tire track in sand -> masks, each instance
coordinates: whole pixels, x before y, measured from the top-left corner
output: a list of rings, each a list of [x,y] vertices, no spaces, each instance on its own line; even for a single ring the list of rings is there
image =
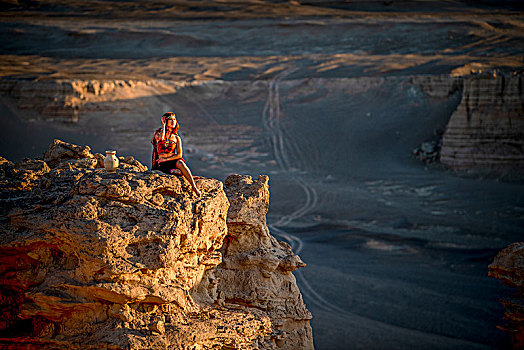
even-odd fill
[[[318,203],[318,195],[316,189],[305,182],[296,172],[293,168],[289,153],[290,148],[298,149],[296,143],[289,137],[285,138],[283,129],[280,124],[280,120],[281,114],[280,105],[279,82],[288,75],[297,69],[291,68],[283,71],[274,77],[269,83],[268,96],[262,115],[263,124],[266,129],[271,132],[270,141],[273,154],[278,165],[282,171],[302,189],[305,195],[305,203],[300,207],[291,213],[283,216],[276,222],[272,225],[281,227],[287,225],[294,220],[301,217],[316,207]],[[296,154],[294,158],[301,159],[300,155]]]
[[[306,183],[292,167],[289,152],[290,147],[297,150],[297,146],[290,137],[284,138],[284,132],[280,124],[280,119],[281,115],[279,85],[280,81],[293,72],[295,68],[288,68],[275,76],[269,83],[268,90],[268,97],[262,115],[263,124],[266,130],[270,131],[270,141],[272,150],[277,164],[284,173],[303,190],[305,196],[305,200],[304,204],[292,212],[279,218],[275,223],[268,225],[272,232],[289,243],[296,254],[298,254],[302,251],[304,244],[300,238],[284,231],[280,228],[288,226],[294,220],[301,217],[315,208],[318,202],[318,195],[316,189]],[[323,298],[310,284],[300,270],[296,270],[295,274],[305,288],[303,288],[302,293],[317,306],[322,309],[329,312],[344,313],[344,310],[332,304]],[[294,158],[301,159],[300,155],[296,154]]]
[[[287,76],[296,70],[296,68],[289,68],[277,74],[269,83],[268,90],[268,97],[262,113],[262,122],[266,130],[270,132],[270,141],[273,154],[277,163],[281,170],[285,174],[303,190],[305,197],[305,203],[291,213],[281,217],[274,223],[268,225],[272,233],[288,242],[297,255],[303,250],[304,244],[303,240],[298,237],[283,230],[287,226],[294,220],[299,218],[316,208],[318,201],[318,194],[315,188],[307,183],[295,170],[292,166],[290,151],[299,149],[297,144],[289,137],[284,137],[284,131],[279,123],[281,118],[279,83]],[[457,339],[446,335],[426,332],[415,329],[404,328],[349,312],[326,300],[309,282],[300,270],[296,270],[295,274],[298,281],[300,281],[302,294],[313,304],[325,312],[332,313],[345,320],[350,326],[376,334],[386,333],[400,335],[412,339],[418,338],[420,342],[437,341],[457,341],[464,345],[479,345],[470,341]],[[300,165],[304,165],[301,155],[295,153],[294,158],[302,161]]]

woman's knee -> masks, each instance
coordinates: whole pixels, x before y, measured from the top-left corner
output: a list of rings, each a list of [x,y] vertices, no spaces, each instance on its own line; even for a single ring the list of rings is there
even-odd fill
[[[180,169],[185,168],[187,168],[187,166],[183,160],[178,160],[176,163],[176,167]]]

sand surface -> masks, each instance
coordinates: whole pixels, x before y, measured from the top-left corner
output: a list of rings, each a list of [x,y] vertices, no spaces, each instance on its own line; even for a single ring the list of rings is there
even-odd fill
[[[0,14],[0,76],[4,79],[46,80],[57,79],[144,80],[152,85],[87,102],[76,123],[45,120],[38,112],[19,108],[12,96],[2,95],[0,112],[0,155],[15,161],[43,154],[54,137],[91,146],[96,153],[115,148],[120,156],[132,154],[150,166],[150,139],[163,111],[174,110],[179,118],[186,159],[195,174],[223,179],[231,173],[270,175],[271,195],[269,222],[273,234],[288,242],[309,266],[295,273],[306,303],[313,314],[312,324],[316,349],[503,349],[509,338],[498,328],[504,311],[498,299],[511,292],[498,281],[487,277],[487,267],[498,250],[523,237],[524,217],[524,187],[521,182],[506,182],[483,176],[459,176],[437,167],[427,166],[412,157],[411,150],[443,128],[462,97],[459,91],[443,97],[429,97],[411,77],[423,75],[455,74],[497,66],[502,70],[522,69],[524,16],[517,1],[499,5],[492,1],[473,7],[461,1],[431,2],[333,2],[311,1],[308,6],[295,2],[213,2],[197,1],[149,2],[105,1],[84,5],[80,2],[45,1],[47,7],[6,8]]]

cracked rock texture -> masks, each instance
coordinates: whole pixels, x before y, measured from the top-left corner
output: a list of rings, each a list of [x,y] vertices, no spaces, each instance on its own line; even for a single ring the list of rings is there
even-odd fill
[[[0,157],[0,341],[0,345],[24,349],[44,348],[65,349],[139,349],[150,348],[195,349],[269,349],[301,347],[313,348],[309,320],[311,316],[305,307],[291,271],[304,265],[288,246],[271,237],[265,223],[269,195],[266,176],[254,182],[249,178],[236,175],[226,181],[228,196],[219,180],[201,178],[196,180],[203,197],[197,198],[183,178],[150,171],[132,157],[121,157],[121,167],[112,174],[102,168],[102,154],[92,154],[90,148],[55,140],[42,159],[25,160],[17,165]]]
[[[502,299],[501,300],[505,308],[505,324],[499,327],[509,332],[512,338],[512,345],[514,349],[524,349],[524,242],[517,242],[510,245],[498,253],[493,262],[489,267],[488,275],[501,280],[506,285],[516,288],[515,292],[511,295]]]
[[[503,175],[507,173],[520,174],[524,173],[524,96],[521,73],[508,74],[487,73],[464,77],[463,95],[461,103],[451,117],[443,137],[440,161],[449,168],[456,170],[472,170],[491,171]]]

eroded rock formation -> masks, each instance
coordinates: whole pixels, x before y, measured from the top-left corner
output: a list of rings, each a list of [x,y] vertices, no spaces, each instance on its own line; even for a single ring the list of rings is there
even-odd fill
[[[524,349],[524,242],[518,242],[512,244],[498,253],[493,262],[489,267],[488,275],[501,280],[505,284],[516,289],[514,294],[503,299],[502,302],[505,308],[505,324],[499,327],[509,332],[512,337],[513,349]]]
[[[118,172],[108,173],[102,168],[101,155],[93,155],[90,149],[56,140],[42,159],[28,160],[16,164],[0,158],[0,208],[2,224],[0,230],[0,344],[26,348],[121,348],[134,349],[157,348],[196,349],[226,348],[239,349],[266,349],[302,347],[313,348],[309,323],[310,315],[303,303],[291,271],[304,265],[289,247],[270,236],[264,221],[269,197],[266,176],[254,182],[248,177],[233,176],[227,180],[229,201],[220,181],[202,178],[195,181],[204,194],[198,199],[183,178],[149,171],[132,157],[123,158]]]
[[[291,272],[305,265],[298,256],[292,253],[291,248],[287,243],[277,241],[269,232],[266,222],[269,200],[268,176],[260,176],[255,182],[250,176],[232,175],[225,180],[226,193],[231,204],[227,218],[228,234],[221,249],[223,260],[216,270],[210,270],[207,278],[209,301],[219,299],[223,303],[242,305],[263,311],[271,319],[278,348],[287,349],[312,349],[312,332],[309,322],[312,316],[305,306],[294,277]]]
[[[524,94],[522,84],[522,74],[509,74],[485,73],[487,74],[471,75],[464,78],[463,96],[460,105],[451,117],[443,137],[440,161],[449,168],[456,170],[475,170],[495,172],[500,174],[524,172]]]

